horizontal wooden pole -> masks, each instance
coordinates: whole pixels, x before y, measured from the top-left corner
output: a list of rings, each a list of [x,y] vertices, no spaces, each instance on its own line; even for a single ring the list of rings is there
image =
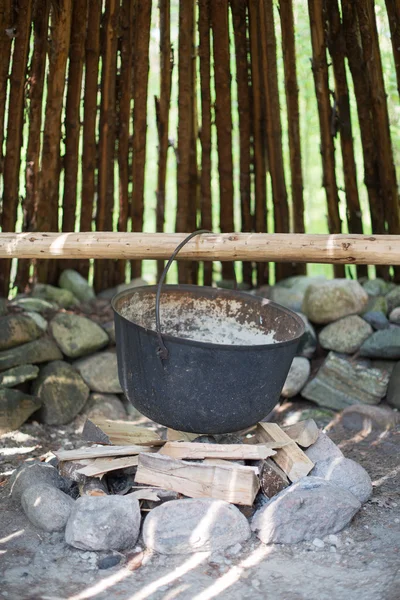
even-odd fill
[[[400,236],[390,235],[340,235],[237,233],[203,234],[192,239],[179,253],[178,258],[189,260],[226,261],[289,262],[400,265]],[[89,233],[0,233],[0,258],[69,259],[107,258],[112,259],[168,259],[178,244],[185,238],[187,234],[145,233],[87,232]]]

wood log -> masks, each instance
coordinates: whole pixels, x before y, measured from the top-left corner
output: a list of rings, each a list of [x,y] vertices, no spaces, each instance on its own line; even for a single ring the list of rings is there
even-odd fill
[[[158,434],[145,427],[139,427],[132,422],[119,420],[110,420],[99,418],[93,418],[92,422],[104,432],[111,444],[120,445],[129,445],[159,446],[165,443]]]
[[[236,504],[251,506],[258,491],[259,487],[258,477],[252,468],[233,466],[214,466],[198,463],[191,463],[172,459],[167,456],[140,454],[138,467],[134,482],[147,484],[169,489],[193,498],[209,497],[224,500]]]
[[[400,265],[400,235],[379,235],[375,236],[339,234],[335,235],[311,234],[263,234],[231,233],[229,234],[204,234],[193,239],[179,252],[178,259],[225,261],[239,260],[301,262],[318,263]],[[188,234],[118,233],[109,232],[79,233],[22,233],[0,233],[0,258],[88,258],[167,259]]]
[[[268,445],[220,444],[215,444],[188,442],[167,442],[160,451],[159,454],[165,455],[177,459],[194,459],[215,458],[235,460],[236,459],[244,459],[253,460],[264,459],[275,454],[275,451]]]
[[[158,449],[150,447],[146,447],[137,445],[133,445],[129,446],[108,446],[88,447],[72,450],[61,450],[53,452],[59,461],[72,461],[84,459],[101,458],[121,456],[128,457],[126,456],[138,455],[139,453],[156,452]]]
[[[280,449],[279,448],[273,458],[274,462],[280,467],[292,482],[295,482],[308,474],[314,466],[314,464],[289,436],[275,423],[266,423],[260,422],[257,434],[259,440],[263,442],[290,442]]]
[[[281,468],[270,459],[259,461],[257,468],[260,481],[260,488],[263,494],[269,499],[284,489],[289,486],[289,480]]]
[[[319,434],[319,429],[317,425],[313,419],[308,419],[283,428],[282,426],[282,430],[295,442],[301,446],[306,448],[313,444],[317,441]]]
[[[94,477],[85,477],[84,481],[78,484],[80,496],[107,496],[109,492],[106,483],[98,478]]]

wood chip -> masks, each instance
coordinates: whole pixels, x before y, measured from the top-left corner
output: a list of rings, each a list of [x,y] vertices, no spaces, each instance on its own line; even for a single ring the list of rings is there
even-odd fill
[[[289,436],[275,423],[269,423],[261,422],[258,424],[257,435],[259,440],[265,442],[286,442],[286,444],[279,449],[273,457],[274,462],[281,468],[292,482],[295,482],[308,474],[314,466],[314,464]]]
[[[209,465],[201,463],[192,463],[173,459],[164,455],[156,454],[140,454],[138,467],[135,478],[135,482],[156,486],[178,492],[190,497],[196,498],[207,497],[221,499],[235,504],[246,505],[252,505],[259,488],[259,479],[252,468],[244,467],[239,468],[234,465]]]
[[[180,442],[167,442],[160,451],[159,454],[165,455],[177,459],[193,459],[216,458],[232,460],[243,459],[255,460],[260,459],[264,459],[277,453],[267,445],[261,444],[255,445],[233,444],[219,444]]]
[[[307,448],[316,442],[318,438],[319,434],[319,429],[317,425],[313,419],[307,419],[286,427],[282,427],[282,430],[295,442],[301,446]]]
[[[157,452],[159,448],[148,447],[136,445],[130,446],[103,446],[85,447],[74,450],[61,450],[54,452],[59,461],[70,461],[93,458],[136,455],[142,452]]]
[[[109,420],[98,417],[92,419],[94,426],[98,429],[102,431],[110,443],[117,445],[140,445],[147,446],[162,445],[165,443],[156,432],[144,427],[140,427],[129,421],[117,420]],[[93,439],[92,441],[99,443],[97,439]]]

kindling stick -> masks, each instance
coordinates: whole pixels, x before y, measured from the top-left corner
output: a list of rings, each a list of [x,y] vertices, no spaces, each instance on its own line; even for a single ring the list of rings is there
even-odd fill
[[[204,234],[193,239],[182,249],[177,258],[185,260],[225,261],[290,262],[390,265],[400,265],[400,236],[396,235],[296,234],[226,233],[224,234]],[[189,234],[148,233],[87,232],[80,233],[0,233],[0,258],[63,259],[113,258],[118,259],[168,259],[181,241]]]

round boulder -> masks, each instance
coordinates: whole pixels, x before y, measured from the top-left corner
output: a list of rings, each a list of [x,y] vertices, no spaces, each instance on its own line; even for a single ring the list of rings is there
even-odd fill
[[[65,527],[74,504],[74,500],[69,496],[60,490],[48,484],[42,483],[27,487],[22,495],[21,500],[22,507],[26,515],[33,525],[47,532],[62,531]]]
[[[350,315],[330,324],[323,328],[319,335],[319,342],[324,349],[331,350],[348,354],[352,354],[356,352],[367,338],[373,333],[371,325],[357,315]]]
[[[81,375],[83,379],[89,387],[91,391],[107,394],[121,394],[122,390],[119,382],[118,373],[117,355],[112,352],[101,352],[82,359],[75,362],[74,366]]]
[[[358,282],[354,280],[338,279],[334,279],[316,284],[312,284],[307,288],[303,302],[302,311],[313,323],[322,324],[330,323],[348,315],[357,314],[361,313],[368,301],[368,295]]]
[[[24,315],[8,315],[0,319],[0,350],[6,350],[35,340],[42,335],[42,330],[33,319]]]
[[[312,471],[312,475],[316,477],[320,477],[338,486],[344,490],[348,490],[362,503],[366,502],[370,497],[372,493],[372,482],[366,470],[361,465],[350,459],[343,457],[338,457],[322,461],[318,461]]]
[[[60,348],[63,354],[71,358],[77,358],[98,350],[108,344],[109,338],[103,328],[89,319],[74,314],[60,313],[54,317],[50,323],[50,329],[53,336]]]
[[[233,505],[221,500],[202,498],[200,499],[186,499],[167,502],[153,509],[146,518],[143,529],[143,538],[147,547],[162,554],[184,554],[202,551],[215,551],[224,549],[247,540],[251,534],[249,525],[243,514]]]
[[[308,379],[310,374],[310,363],[308,359],[303,357],[295,357],[293,361],[281,393],[284,398],[291,398],[297,395],[302,390]]]
[[[58,470],[53,466],[47,463],[33,462],[31,463],[25,463],[15,471],[13,473],[10,479],[10,492],[13,500],[19,502],[25,490],[34,485],[43,484],[65,491],[69,490],[69,485],[65,479],[59,475]]]

